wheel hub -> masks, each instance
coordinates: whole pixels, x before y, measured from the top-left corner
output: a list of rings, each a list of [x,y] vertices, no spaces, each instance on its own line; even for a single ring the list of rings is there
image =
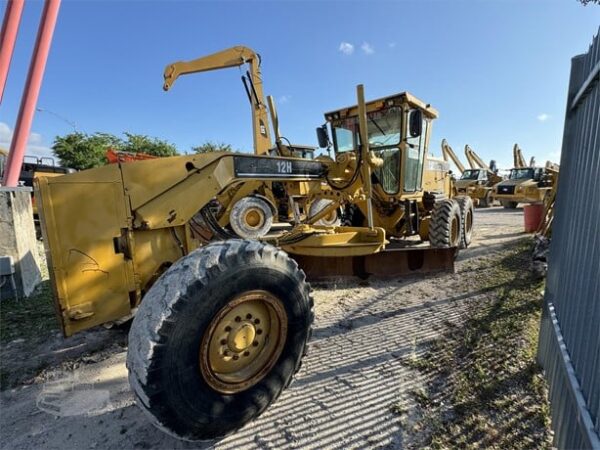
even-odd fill
[[[256,330],[253,324],[245,322],[235,330],[231,331],[227,341],[227,345],[231,351],[238,352],[238,353],[243,351],[250,347],[254,341],[256,334]]]
[[[263,212],[256,208],[251,208],[246,211],[244,218],[245,222],[249,227],[253,228],[257,228],[261,226],[264,222],[264,217],[262,213]]]
[[[212,388],[220,392],[227,393],[239,392],[257,383],[266,375],[276,362],[283,348],[287,331],[287,316],[280,300],[265,291],[251,291],[240,296],[229,302],[213,319],[202,339],[200,350],[200,367],[203,377]]]

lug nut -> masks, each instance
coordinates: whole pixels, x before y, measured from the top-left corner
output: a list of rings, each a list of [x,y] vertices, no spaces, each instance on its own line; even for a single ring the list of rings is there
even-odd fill
[[[229,356],[229,351],[225,350],[223,353],[224,356]]]
[[[230,332],[231,331],[231,327],[230,326],[226,326],[225,329],[226,332]]]
[[[244,353],[244,357],[245,355],[246,357],[250,355],[250,352],[249,351],[245,351]]]
[[[256,332],[256,334],[260,335],[261,333],[262,335],[262,329],[257,329]]]
[[[246,320],[247,318],[248,320],[252,318],[252,315],[251,314],[247,314],[246,316]]]
[[[239,356],[238,355],[234,355],[233,358],[233,360],[238,360],[239,358]]]
[[[236,322],[240,322],[241,321],[241,317],[240,316],[236,316],[235,320]]]
[[[254,321],[255,324],[259,324],[260,323],[260,319],[256,318]]]
[[[221,345],[225,345],[227,344],[227,340],[226,339],[222,339],[220,342]]]
[[[255,347],[257,347],[259,345],[258,341],[254,341],[252,345]]]

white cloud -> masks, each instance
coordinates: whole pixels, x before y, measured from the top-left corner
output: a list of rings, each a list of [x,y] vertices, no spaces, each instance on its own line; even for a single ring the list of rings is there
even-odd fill
[[[32,132],[31,132],[29,140],[29,144],[32,145],[38,145],[42,143],[42,135],[38,133]]]
[[[354,50],[354,45],[350,43],[344,41],[340,43],[338,50],[344,54],[349,55],[353,54]]]
[[[370,55],[374,53],[375,51],[372,45],[366,42],[363,42],[362,46],[361,44],[361,49],[366,55]]]
[[[397,45],[397,43],[395,42],[389,42],[388,45],[389,48],[392,49],[396,47]]]
[[[26,148],[26,155],[41,157],[52,157],[52,150],[46,145],[44,143],[42,135],[38,133],[32,132],[30,135]],[[8,151],[10,147],[13,136],[13,132],[9,126],[5,122],[0,122],[0,147]]]
[[[538,115],[537,118],[538,121],[543,122],[547,121],[551,116],[549,114],[545,113],[542,113]]]
[[[291,95],[281,95],[278,100],[278,101],[280,104],[284,104],[288,103],[291,99]]]

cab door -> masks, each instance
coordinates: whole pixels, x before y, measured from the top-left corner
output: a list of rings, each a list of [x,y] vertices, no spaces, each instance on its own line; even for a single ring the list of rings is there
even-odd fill
[[[420,191],[422,188],[422,180],[425,150],[425,146],[427,133],[428,121],[422,118],[422,125],[420,135],[411,135],[409,125],[413,114],[421,115],[415,108],[408,111],[405,127],[406,143],[406,149],[404,157],[404,175],[403,190],[408,193]]]

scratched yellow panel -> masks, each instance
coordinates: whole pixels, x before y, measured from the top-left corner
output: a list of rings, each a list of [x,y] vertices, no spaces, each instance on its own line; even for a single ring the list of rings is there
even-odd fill
[[[51,275],[55,285],[56,302],[66,335],[123,317],[130,312],[129,291],[135,290],[131,261],[125,259],[124,254],[115,252],[113,239],[121,235],[121,229],[127,227],[127,216],[123,189],[118,168],[114,165],[53,179],[41,178],[37,185],[41,195],[43,228]]]

